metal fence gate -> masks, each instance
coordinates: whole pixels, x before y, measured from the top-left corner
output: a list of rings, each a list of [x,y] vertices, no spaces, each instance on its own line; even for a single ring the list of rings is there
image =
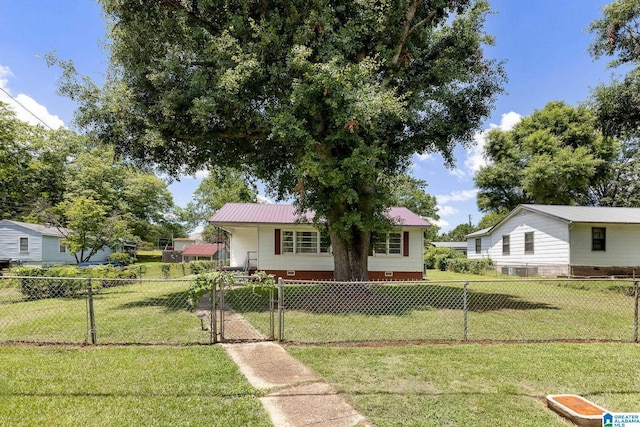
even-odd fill
[[[216,332],[212,334],[212,343],[221,342],[248,342],[273,340],[275,336],[275,310],[277,306],[276,291],[273,287],[266,287],[256,286],[250,283],[241,281],[233,283],[226,283],[211,291],[209,311],[201,311],[197,314],[210,321],[210,330]]]

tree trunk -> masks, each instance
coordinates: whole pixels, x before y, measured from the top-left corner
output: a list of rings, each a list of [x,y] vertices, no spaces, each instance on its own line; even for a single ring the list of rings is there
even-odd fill
[[[334,260],[334,280],[339,281],[368,281],[368,259],[371,236],[372,233],[353,229],[349,239],[342,239],[332,233],[331,238]]]

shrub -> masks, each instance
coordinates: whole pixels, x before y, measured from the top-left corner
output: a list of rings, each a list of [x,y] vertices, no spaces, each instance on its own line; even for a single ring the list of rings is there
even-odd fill
[[[439,269],[443,271],[447,270],[447,268],[450,259],[459,258],[466,258],[466,256],[460,252],[450,248],[441,248],[431,247],[426,251],[424,259],[425,263],[427,269]]]
[[[114,252],[108,256],[108,260],[112,262],[116,262],[121,264],[125,266],[129,265],[135,262],[136,260],[128,254],[123,252]]]
[[[194,261],[189,263],[191,274],[201,274],[207,272],[213,271],[216,267],[216,263],[212,261]]]
[[[455,259],[450,259],[448,262],[448,270],[458,273],[474,274],[478,275],[486,273],[495,270],[491,259],[477,259],[457,258]]]
[[[63,297],[71,298],[83,295],[88,283],[80,278],[97,279],[94,283],[98,283],[94,290],[127,284],[136,277],[135,273],[108,265],[87,268],[79,268],[75,266],[56,266],[48,268],[20,268],[14,269],[14,274],[20,277],[20,288],[23,295],[29,300]]]

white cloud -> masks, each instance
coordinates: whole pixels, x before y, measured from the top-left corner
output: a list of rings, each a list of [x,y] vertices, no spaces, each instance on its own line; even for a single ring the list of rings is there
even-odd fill
[[[436,199],[440,205],[444,205],[453,202],[460,202],[470,200],[475,198],[478,192],[478,189],[472,189],[470,190],[455,191],[447,195],[436,195]]]
[[[498,128],[504,131],[509,131],[513,129],[513,127],[521,121],[523,117],[517,113],[512,111],[501,116],[501,123],[498,125],[492,124],[489,126],[493,129]]]
[[[15,112],[18,119],[33,125],[42,125],[44,122],[49,128],[57,129],[64,126],[64,122],[56,115],[49,113],[46,107],[27,95],[25,94],[12,95],[9,86],[9,78],[13,77],[13,74],[8,66],[0,65],[0,95],[0,101],[6,103]]]
[[[208,170],[198,170],[200,171],[196,171],[196,173],[190,178],[197,179],[204,179],[208,177],[209,177],[210,173]]]
[[[519,114],[514,112],[510,112],[502,115],[500,124],[490,124],[490,129],[479,132],[474,136],[475,143],[473,147],[467,150],[467,158],[464,163],[465,166],[471,175],[475,175],[481,167],[487,165],[487,160],[484,156],[484,147],[487,141],[488,130],[499,129],[503,131],[508,131],[512,130],[514,126],[522,120],[522,116]]]
[[[257,198],[258,203],[263,204],[275,204],[275,202],[267,197],[267,196],[260,194],[259,195],[258,193]]]
[[[420,162],[421,161],[425,161],[429,160],[433,158],[433,153],[416,153],[416,155]]]
[[[439,217],[444,217],[451,216],[456,214],[460,211],[459,210],[455,208],[450,206],[438,205],[437,207],[438,211],[437,210]]]

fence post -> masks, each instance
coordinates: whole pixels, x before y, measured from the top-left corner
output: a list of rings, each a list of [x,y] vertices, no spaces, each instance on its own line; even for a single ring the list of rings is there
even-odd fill
[[[211,286],[210,302],[211,314],[210,337],[210,344],[217,344],[217,317],[216,296],[217,298],[216,292],[216,288],[215,284]]]
[[[638,332],[639,324],[639,290],[638,283],[637,279],[634,283],[634,342],[638,343],[639,339]]]
[[[467,281],[464,285],[463,290],[463,340],[467,342],[468,336],[468,283]]]
[[[90,332],[91,340],[91,344],[95,345],[97,342],[96,330],[94,309],[92,289],[91,279],[89,278],[87,281],[87,297],[89,321]]]
[[[270,287],[269,292],[269,302],[270,324],[270,333],[269,340],[273,341],[275,336],[275,325],[274,312],[275,310],[274,291],[273,287]]]
[[[219,284],[219,300],[220,322],[220,342],[224,342],[225,312],[225,306],[224,297],[225,291],[224,287],[226,282],[222,279]]]
[[[278,280],[278,342],[284,341],[284,282],[281,276]]]

